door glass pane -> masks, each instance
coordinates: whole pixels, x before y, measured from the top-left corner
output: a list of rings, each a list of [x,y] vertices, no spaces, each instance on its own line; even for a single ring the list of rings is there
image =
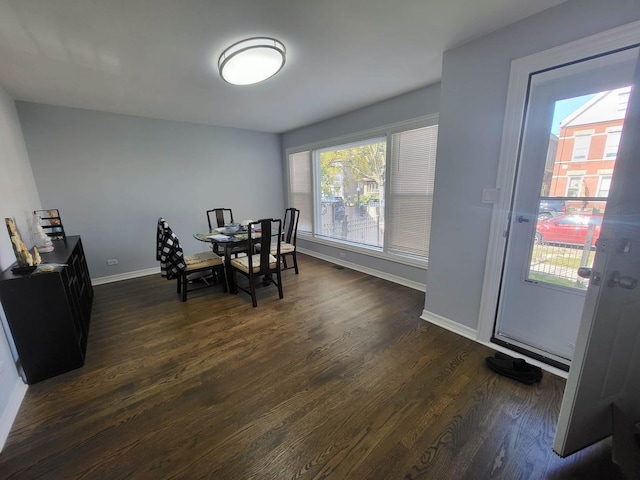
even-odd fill
[[[626,112],[626,104],[619,99],[628,97],[630,86],[583,96],[556,101],[547,157],[539,201],[539,210],[526,280],[585,290],[589,281],[576,275],[579,267],[591,267],[599,234],[617,154],[617,150]]]

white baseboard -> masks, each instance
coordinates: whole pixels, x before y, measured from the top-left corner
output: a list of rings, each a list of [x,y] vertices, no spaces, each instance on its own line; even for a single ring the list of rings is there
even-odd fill
[[[114,282],[136,278],[154,274],[159,274],[161,268],[157,267],[152,268],[118,274],[92,279],[92,285],[95,286]]]
[[[519,358],[523,358],[530,364],[535,365],[550,373],[565,379],[568,377],[568,372],[564,371],[521,353],[513,351],[503,346],[494,343],[477,340],[478,331],[431,312],[423,310],[422,319],[477,342],[494,350]]]
[[[472,340],[477,341],[477,331],[470,327],[461,324],[426,310],[424,310],[420,318],[428,322],[429,322]]]
[[[304,249],[297,247],[298,252],[347,268],[399,284],[419,291],[426,292],[426,284],[409,280],[408,279],[370,268],[366,267],[350,262],[345,261],[331,256],[322,254],[314,251]]]
[[[28,387],[19,377],[14,386],[13,391],[5,408],[0,417],[0,452],[1,452],[9,435],[10,431]]]

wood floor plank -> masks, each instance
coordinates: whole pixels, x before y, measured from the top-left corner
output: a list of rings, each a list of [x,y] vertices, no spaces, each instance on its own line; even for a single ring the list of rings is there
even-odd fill
[[[96,286],[86,366],[29,387],[0,459],[0,479],[13,479],[248,479],[541,479],[622,478],[610,458],[610,444],[605,441],[564,460],[552,453],[551,445],[565,381],[547,373],[539,385],[527,386],[495,374],[483,364],[491,349],[421,320],[424,293],[300,254],[300,274],[283,273],[284,299],[280,300],[274,287],[259,288],[257,309],[252,307],[249,296],[224,294],[219,287],[195,291],[184,304],[175,293],[175,283],[153,276]]]

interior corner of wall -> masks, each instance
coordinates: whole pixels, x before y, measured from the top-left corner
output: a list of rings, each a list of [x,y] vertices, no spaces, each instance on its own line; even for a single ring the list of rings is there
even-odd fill
[[[452,332],[475,341],[477,341],[477,330],[450,319],[444,317],[424,309],[420,318],[428,322],[446,329]]]

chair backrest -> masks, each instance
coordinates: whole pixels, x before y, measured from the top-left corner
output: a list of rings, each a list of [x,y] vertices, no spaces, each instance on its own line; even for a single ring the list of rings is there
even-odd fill
[[[258,275],[273,273],[280,270],[280,256],[281,258],[280,240],[282,237],[282,219],[262,219],[255,222],[251,222],[248,226],[248,232],[260,233],[260,238],[253,238],[255,235],[248,235],[248,252],[256,251],[255,246],[260,244],[260,268],[258,272],[253,272],[253,255],[249,255],[249,272]],[[275,265],[271,268],[269,260],[270,256],[276,257]],[[275,256],[271,250],[272,246],[277,247]]]
[[[297,241],[297,234],[298,222],[300,214],[300,210],[292,207],[285,209],[284,227],[283,225],[284,237],[284,241],[295,246]]]
[[[168,222],[161,217],[158,219],[157,236],[157,245],[156,258],[161,262],[161,275],[168,279],[172,279],[176,278],[186,269],[186,265],[182,248],[178,239],[169,226]]]
[[[209,228],[210,232],[214,228],[218,227],[222,227],[226,224],[232,224],[234,223],[232,210],[228,208],[214,208],[216,209],[207,210],[207,216]]]

